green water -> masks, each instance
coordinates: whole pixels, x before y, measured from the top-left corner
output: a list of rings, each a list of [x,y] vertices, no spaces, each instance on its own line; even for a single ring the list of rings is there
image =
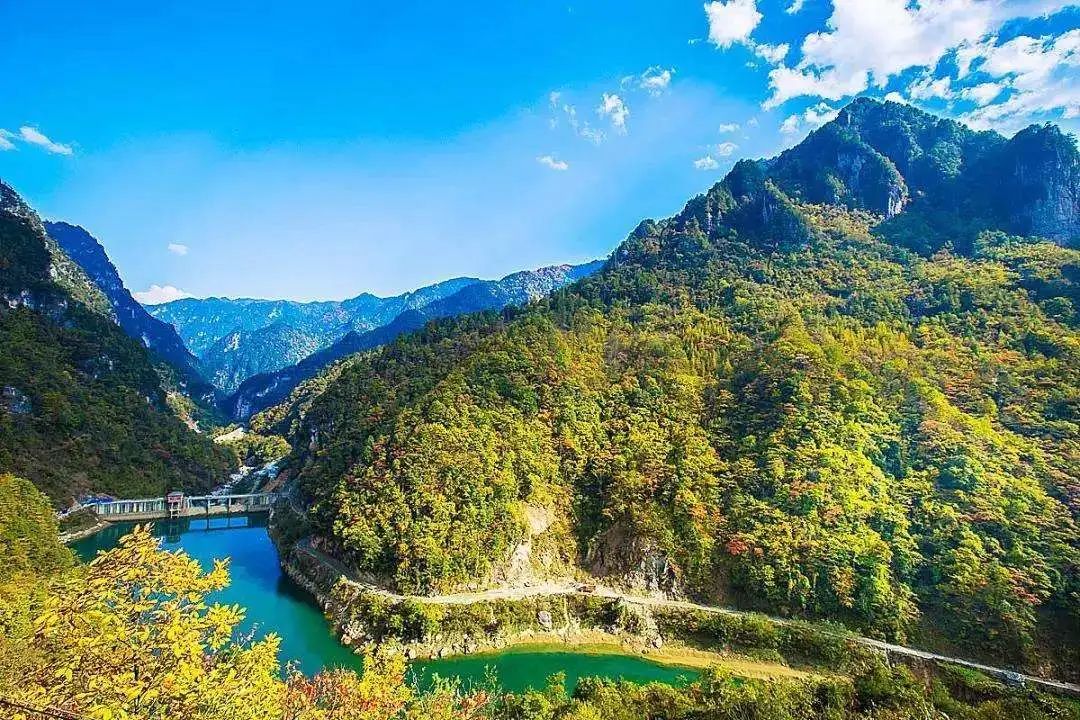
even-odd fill
[[[660,682],[678,685],[687,683],[697,678],[699,671],[657,664],[632,655],[553,651],[536,651],[524,646],[494,653],[457,657],[427,662],[416,662],[413,666],[422,687],[429,684],[433,674],[459,679],[468,686],[484,685],[492,672],[502,689],[516,692],[528,689],[539,689],[546,686],[548,677],[560,672],[565,674],[565,685],[569,691],[574,688],[581,677],[595,676],[621,679],[637,683]]]
[[[280,570],[276,551],[266,532],[266,515],[241,515],[229,517],[191,518],[157,521],[153,532],[162,538],[165,549],[182,549],[209,569],[214,559],[230,557],[231,585],[213,596],[215,601],[240,604],[248,609],[242,631],[254,631],[256,637],[272,631],[281,637],[281,660],[294,662],[307,674],[329,667],[360,667],[362,660],[338,642],[314,600]],[[630,655],[538,651],[523,648],[488,654],[413,663],[417,683],[426,687],[433,674],[459,679],[467,685],[484,684],[492,671],[502,688],[513,691],[546,686],[549,675],[565,672],[567,688],[573,688],[581,676],[600,676],[642,682],[682,683],[697,677],[695,671],[661,665]],[[97,534],[74,543],[72,547],[83,560],[92,559],[98,551],[112,548],[135,524],[118,523]]]

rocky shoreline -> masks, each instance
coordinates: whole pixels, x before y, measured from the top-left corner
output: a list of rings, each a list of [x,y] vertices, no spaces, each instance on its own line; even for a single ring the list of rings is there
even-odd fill
[[[89,537],[98,533],[109,527],[112,524],[104,520],[99,519],[94,525],[81,529],[64,533],[60,533],[58,537],[59,542],[65,545],[69,545],[82,539]]]

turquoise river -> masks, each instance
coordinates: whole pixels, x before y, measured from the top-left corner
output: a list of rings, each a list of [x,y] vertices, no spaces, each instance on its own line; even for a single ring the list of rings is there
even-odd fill
[[[266,516],[240,516],[160,521],[153,528],[167,550],[182,549],[208,568],[214,559],[230,558],[231,584],[212,598],[218,602],[242,604],[248,611],[243,631],[253,630],[257,635],[273,632],[281,637],[281,660],[295,662],[303,671],[311,673],[326,667],[360,667],[360,659],[337,641],[315,601],[280,570],[276,551],[266,532]],[[413,664],[417,683],[423,687],[435,672],[444,677],[458,677],[465,683],[483,683],[492,671],[501,687],[513,691],[546,686],[548,675],[565,672],[568,687],[572,688],[581,676],[601,676],[639,682],[659,681],[680,684],[697,676],[695,671],[656,664],[636,656],[571,652],[538,652],[525,649],[512,649],[501,653],[458,657]],[[74,543],[72,547],[81,558],[91,560],[99,551],[112,548],[133,524],[118,523],[97,534]]]

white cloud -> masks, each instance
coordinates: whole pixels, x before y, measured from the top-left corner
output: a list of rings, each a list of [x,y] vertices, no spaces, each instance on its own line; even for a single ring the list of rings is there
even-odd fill
[[[794,114],[784,120],[780,128],[781,132],[788,135],[796,133],[803,129],[812,130],[825,124],[836,118],[839,111],[823,102],[807,108],[802,115]]]
[[[799,131],[801,121],[798,115],[790,115],[781,123],[780,130],[784,135],[790,135]]]
[[[771,109],[790,99],[802,96],[816,96],[831,100],[838,100],[861,92],[868,87],[868,74],[864,71],[846,75],[834,69],[819,72],[782,66],[774,69],[769,74],[770,86],[773,92],[763,105],[764,109]]]
[[[963,89],[959,94],[963,99],[970,100],[981,106],[987,105],[999,96],[1005,88],[1003,84],[992,82],[986,82]]]
[[[22,126],[20,129],[20,137],[24,142],[38,146],[51,153],[65,155],[69,155],[73,154],[73,148],[69,145],[58,143],[53,141],[37,129],[31,126]]]
[[[708,39],[716,48],[727,49],[737,43],[744,45],[756,55],[773,66],[783,62],[791,47],[786,43],[774,45],[757,42],[750,36],[764,17],[756,8],[756,0],[729,0],[725,2],[715,1],[706,3],[704,7],[709,26]]]
[[[789,51],[790,47],[787,43],[783,43],[776,45],[772,45],[761,43],[756,43],[751,46],[755,54],[762,58],[772,65],[782,63]]]
[[[637,86],[655,96],[663,93],[669,85],[675,72],[673,68],[663,68],[659,66],[654,66],[649,68],[637,78]]]
[[[718,156],[725,157],[731,156],[738,147],[738,145],[732,142],[726,142],[716,145],[715,151]]]
[[[1064,119],[1080,116],[1080,85],[1075,79],[1080,71],[1080,29],[1073,29],[1057,37],[1035,38],[1020,36],[999,45],[993,37],[973,53],[972,68],[993,78],[1002,89],[979,107],[962,117],[974,126],[1014,129],[1029,122],[1033,117],[1059,112]],[[964,96],[978,104],[994,91],[993,83],[983,83],[969,88],[970,94]],[[1010,90],[1008,96],[1001,102],[989,104],[1006,90]]]
[[[179,243],[170,243],[166,246],[169,252],[179,256],[184,256],[188,254],[189,248],[187,245]]]
[[[718,48],[726,49],[736,42],[747,43],[753,31],[761,21],[763,15],[757,10],[755,0],[729,0],[728,2],[712,1],[704,5],[709,27],[708,40]]]
[[[872,86],[884,87],[890,78],[910,68],[934,69],[942,58],[955,51],[961,66],[972,61],[966,48],[978,43],[1011,19],[1049,14],[1070,4],[1067,0],[835,0],[826,30],[807,35],[801,46],[801,59],[795,67],[778,67],[770,73],[771,96],[764,105],[771,108],[798,96],[816,96],[835,101],[858,93]]]
[[[807,124],[816,127],[820,126],[835,119],[839,115],[839,110],[831,107],[826,103],[820,103],[805,110],[803,118]]]
[[[707,155],[694,161],[693,166],[699,170],[714,170],[719,168],[720,164],[711,155]]]
[[[601,105],[596,109],[599,115],[608,117],[616,131],[622,133],[626,133],[626,122],[630,113],[629,109],[621,98],[616,94],[603,93]]]
[[[173,301],[193,296],[188,293],[171,285],[160,286],[153,283],[148,290],[133,293],[133,297],[139,302],[145,305],[155,305]]]
[[[537,162],[553,170],[560,171],[564,171],[569,168],[569,164],[567,162],[557,159],[551,155],[544,155],[536,158]]]
[[[931,73],[926,73],[907,88],[907,93],[910,98],[918,100],[928,100],[934,98],[948,99],[952,97],[951,78],[947,76],[935,79]]]
[[[7,151],[15,149],[15,145],[10,138],[14,138],[14,134],[4,129],[0,128],[0,151]]]
[[[602,130],[591,127],[587,122],[578,130],[578,134],[583,138],[593,143],[598,145],[606,139],[606,135]]]
[[[884,98],[885,100],[902,104],[910,104],[909,100],[899,93],[899,92],[893,91],[886,94]]]
[[[723,123],[718,128],[718,132],[721,134],[726,134],[736,132],[740,129],[740,125],[737,123]]]
[[[796,14],[800,12],[803,8],[806,0],[792,0],[791,4],[786,8],[785,12],[788,14]]]
[[[605,140],[605,134],[600,130],[592,127],[588,121],[582,121],[579,117],[575,106],[565,103],[559,106],[563,94],[553,91],[549,96],[549,102],[554,112],[549,121],[549,125],[553,130],[559,126],[561,119],[565,119],[574,134],[598,145]]]

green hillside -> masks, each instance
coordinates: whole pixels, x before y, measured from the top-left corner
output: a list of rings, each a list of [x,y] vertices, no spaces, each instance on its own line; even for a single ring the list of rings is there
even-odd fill
[[[57,504],[66,504],[85,491],[97,491],[124,497],[159,495],[169,488],[207,489],[221,480],[229,466],[228,454],[192,430],[173,414],[152,357],[138,342],[126,336],[107,313],[109,307],[98,289],[46,234],[38,218],[7,185],[0,183],[0,346],[0,471],[28,478]]]
[[[862,632],[886,638],[927,638],[1014,661],[1079,666],[1066,655],[1080,646],[1080,334],[1077,212],[1057,200],[1077,193],[1076,143],[1051,126],[1028,129],[1012,139],[978,133],[900,105],[860,100],[793,150],[769,161],[746,161],[672,219],[642,222],[600,272],[525,310],[442,321],[334,369],[334,376],[259,421],[293,437],[289,467],[314,502],[312,517],[329,550],[408,593],[444,591],[521,575],[561,575],[578,568],[607,582],[788,615],[837,619]]]

